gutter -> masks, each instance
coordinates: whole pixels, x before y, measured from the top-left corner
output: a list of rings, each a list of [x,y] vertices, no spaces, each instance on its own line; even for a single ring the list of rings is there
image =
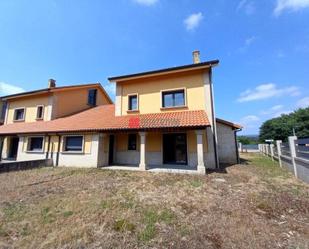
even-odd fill
[[[238,147],[237,140],[237,132],[241,131],[242,129],[240,128],[235,130],[234,131],[235,145],[236,157],[238,165],[239,163],[240,165],[240,159]]]

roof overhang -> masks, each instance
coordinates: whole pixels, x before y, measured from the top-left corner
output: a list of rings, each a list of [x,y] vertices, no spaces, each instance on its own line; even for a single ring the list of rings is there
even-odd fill
[[[211,60],[213,61],[201,62],[203,63],[192,64],[181,66],[175,67],[156,70],[152,71],[148,71],[140,73],[125,75],[120,76],[110,77],[107,79],[111,82],[118,82],[136,79],[144,78],[148,77],[159,76],[174,73],[186,72],[200,70],[207,69],[211,67],[217,66],[219,64],[219,60]]]

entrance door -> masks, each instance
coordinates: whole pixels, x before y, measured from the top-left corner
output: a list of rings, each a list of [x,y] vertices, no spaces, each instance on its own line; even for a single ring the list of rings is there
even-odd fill
[[[14,159],[16,159],[18,150],[19,137],[12,137],[10,141],[10,145],[9,158]]]
[[[163,134],[163,163],[166,164],[187,164],[187,143],[186,134],[184,133],[173,133],[169,134]]]
[[[108,164],[111,165],[113,164],[114,152],[114,135],[110,135],[109,138],[109,157]]]

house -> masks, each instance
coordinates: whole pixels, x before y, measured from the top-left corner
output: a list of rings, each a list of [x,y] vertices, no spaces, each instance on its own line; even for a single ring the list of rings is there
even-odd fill
[[[155,167],[165,168],[170,167],[180,167],[184,169],[191,169],[203,174],[207,168],[218,168],[221,163],[235,164],[238,160],[238,152],[236,144],[236,133],[242,126],[220,119],[216,118],[214,104],[212,73],[213,68],[219,64],[218,60],[200,62],[199,51],[194,51],[193,56],[193,64],[134,74],[110,77],[109,81],[117,87],[114,105],[102,87],[98,84],[64,87],[51,86],[46,89],[3,97],[7,104],[4,125],[0,127],[0,135],[3,141],[2,158],[7,159],[13,158],[18,161],[51,158],[54,166],[97,167],[128,165],[137,169],[144,170]]]

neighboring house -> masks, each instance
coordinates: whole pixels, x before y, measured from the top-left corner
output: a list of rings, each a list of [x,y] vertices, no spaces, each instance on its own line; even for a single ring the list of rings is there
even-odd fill
[[[68,87],[58,91],[48,89],[46,94],[54,97],[48,97],[45,106],[52,105],[44,110],[44,116],[42,121],[36,121],[37,115],[42,112],[38,108],[43,101],[39,99],[40,91],[4,97],[8,104],[5,123],[0,129],[0,135],[7,141],[11,141],[10,145],[3,146],[3,158],[12,157],[12,141],[16,140],[14,150],[16,161],[48,158],[52,158],[54,166],[101,167],[111,165],[129,165],[138,167],[142,170],[152,167],[179,167],[196,170],[201,173],[205,173],[205,168],[218,168],[220,163],[234,164],[238,162],[238,151],[236,147],[236,132],[242,127],[215,117],[212,83],[212,68],[218,65],[219,61],[199,62],[199,52],[195,51],[193,55],[194,63],[189,65],[109,78],[116,86],[116,97],[114,105],[101,87],[96,85],[101,95],[101,101],[97,101],[96,106],[85,111],[89,94],[88,90],[94,87],[90,85]],[[74,88],[83,87],[88,91],[75,98],[67,96],[65,103],[60,96],[66,92],[72,96]],[[19,112],[20,108],[27,106],[33,114],[28,116]],[[35,105],[36,111],[32,110]]]

